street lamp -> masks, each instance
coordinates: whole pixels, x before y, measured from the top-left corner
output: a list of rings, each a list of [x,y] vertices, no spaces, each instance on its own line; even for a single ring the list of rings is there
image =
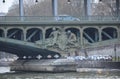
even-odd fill
[[[70,4],[71,2],[72,1],[68,0],[67,3]]]
[[[5,3],[5,0],[3,0],[3,3]]]
[[[34,1],[37,2],[38,2],[38,0]]]

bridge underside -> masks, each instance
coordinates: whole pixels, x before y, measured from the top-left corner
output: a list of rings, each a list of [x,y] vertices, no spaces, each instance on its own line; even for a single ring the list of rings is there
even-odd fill
[[[17,43],[15,39],[15,43],[13,39],[13,42],[3,41],[2,40],[7,40],[3,38],[0,38],[1,39],[3,39],[1,40],[0,41],[0,51],[2,51],[17,55],[20,59],[24,59],[24,57],[34,59],[38,58],[36,59],[44,59],[55,58],[59,58],[61,55],[59,53],[45,49],[39,48],[33,44],[29,46],[30,45],[24,45],[21,43]],[[28,42],[27,42],[28,44],[30,43]],[[10,40],[12,40],[11,38]]]

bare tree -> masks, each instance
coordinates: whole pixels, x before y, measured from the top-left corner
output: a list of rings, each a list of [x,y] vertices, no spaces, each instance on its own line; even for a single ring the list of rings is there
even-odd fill
[[[35,2],[35,0],[24,0],[24,12],[25,16],[52,16],[52,0],[38,0],[38,2]],[[68,0],[58,0],[58,15],[68,15],[77,17],[82,16],[84,16],[84,0],[69,0],[72,2],[68,3]],[[99,15],[104,16],[108,15],[115,16],[116,14],[116,0],[103,0],[98,3],[93,3],[92,6],[92,15]],[[18,0],[16,0],[10,9],[7,15],[8,16],[18,16],[19,14],[19,9]]]
[[[73,16],[79,16],[83,15],[84,11],[82,10],[84,10],[84,6],[83,2],[85,1],[81,0],[71,0],[69,4],[68,1],[69,0],[58,0],[58,14],[60,15],[65,14]]]
[[[92,10],[93,13],[91,14],[96,15],[100,15],[104,16],[108,15],[112,16],[116,16],[116,0],[103,0],[98,3],[94,3],[93,7],[92,8],[93,12]]]
[[[29,3],[28,0],[24,0],[24,12],[25,16],[52,16],[52,0],[38,0],[40,1],[36,3],[34,0],[29,0]],[[73,16],[79,16],[83,15],[83,0],[71,0],[71,2],[69,5],[67,1],[69,0],[58,0],[58,14],[60,15],[65,14]],[[17,1],[16,0],[10,9],[7,15],[8,16],[18,16],[19,14],[19,6]]]
[[[16,4],[12,5],[12,6],[9,10],[6,16],[19,16],[19,5]]]

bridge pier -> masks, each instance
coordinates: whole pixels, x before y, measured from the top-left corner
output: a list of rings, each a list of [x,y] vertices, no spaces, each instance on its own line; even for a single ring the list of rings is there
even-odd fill
[[[80,36],[81,44],[83,47],[83,30],[81,28],[80,32]]]
[[[28,41],[26,39],[27,36],[25,35],[27,34],[26,30],[23,30],[23,33],[24,41]]]
[[[4,34],[5,36],[3,37],[7,38],[7,29],[4,29]]]
[[[101,33],[102,35],[102,30],[101,29],[97,30],[99,31],[99,42],[102,41],[102,36]]]

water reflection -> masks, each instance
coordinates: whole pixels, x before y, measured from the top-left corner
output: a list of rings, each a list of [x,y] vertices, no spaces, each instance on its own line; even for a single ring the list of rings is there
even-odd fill
[[[113,71],[115,72],[108,72],[100,73],[94,72],[90,73],[92,72],[81,73],[75,72],[71,72],[67,73],[69,72],[65,73],[40,73],[36,72],[38,73],[32,72],[16,72],[2,73],[0,75],[0,79],[120,79],[120,72]]]

